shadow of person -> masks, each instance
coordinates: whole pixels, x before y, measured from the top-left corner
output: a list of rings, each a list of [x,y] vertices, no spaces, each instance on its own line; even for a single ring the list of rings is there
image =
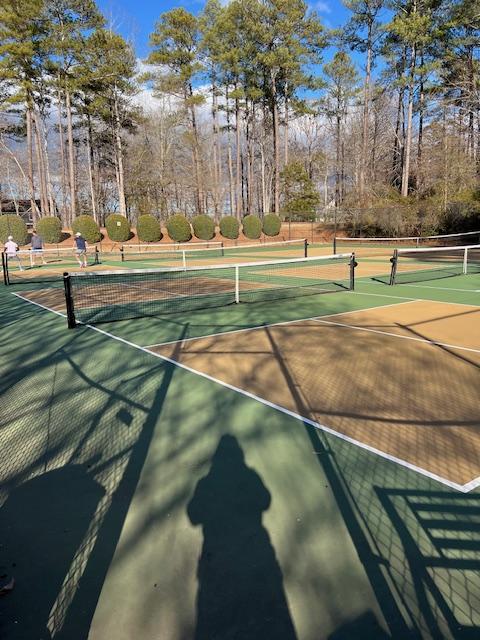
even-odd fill
[[[15,579],[15,588],[10,594],[2,599],[2,614],[0,620],[0,637],[12,640],[40,639],[46,640],[57,631],[54,620],[49,621],[52,609],[56,603],[58,617],[62,619],[62,600],[69,601],[77,586],[79,567],[71,571],[76,555],[81,547],[98,505],[104,494],[104,489],[88,472],[85,465],[68,465],[32,478],[13,490],[0,510],[0,536],[2,544],[0,548],[0,572],[11,574]]]
[[[212,459],[211,467],[207,475],[198,482],[193,496],[186,510],[193,525],[202,525],[204,540],[198,567],[197,619],[195,640],[249,640],[271,638],[278,640],[294,640],[296,637],[283,587],[282,573],[266,530],[262,524],[262,513],[270,507],[271,496],[258,474],[245,464],[243,452],[234,436],[223,435]]]

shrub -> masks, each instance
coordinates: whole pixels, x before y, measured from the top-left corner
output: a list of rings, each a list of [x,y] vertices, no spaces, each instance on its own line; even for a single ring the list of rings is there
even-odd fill
[[[124,242],[130,239],[131,233],[129,222],[125,216],[118,214],[111,214],[106,218],[105,225],[109,238],[115,242]]]
[[[167,230],[170,237],[174,242],[188,242],[192,237],[191,231],[190,224],[186,217],[180,214],[175,214],[168,219],[166,223]]]
[[[235,217],[231,216],[224,216],[220,221],[219,227],[220,229],[220,234],[224,237],[230,239],[237,239],[239,236],[239,222]]]
[[[262,224],[260,218],[257,216],[251,214],[243,217],[243,233],[247,238],[252,239],[256,239],[260,238],[262,230]]]
[[[72,230],[73,234],[80,232],[86,241],[90,243],[95,243],[101,241],[101,235],[100,230],[98,225],[95,221],[92,216],[88,215],[82,215],[75,218],[72,225]]]
[[[212,219],[207,215],[196,215],[192,220],[192,225],[194,234],[198,239],[205,240],[211,240],[215,235],[215,225]]]
[[[55,244],[61,242],[62,238],[62,224],[59,218],[52,216],[41,218],[36,225],[36,231],[42,239],[44,243],[50,243]]]
[[[279,217],[275,214],[268,214],[264,216],[263,223],[263,231],[265,235],[270,236],[276,236],[280,233],[281,225],[281,221]]]
[[[157,242],[161,240],[163,236],[159,221],[152,215],[146,214],[138,217],[136,228],[138,239],[143,242]]]
[[[19,245],[26,245],[28,233],[26,224],[20,216],[13,214],[4,214],[0,216],[0,242],[5,243],[9,235],[13,236],[14,241]]]

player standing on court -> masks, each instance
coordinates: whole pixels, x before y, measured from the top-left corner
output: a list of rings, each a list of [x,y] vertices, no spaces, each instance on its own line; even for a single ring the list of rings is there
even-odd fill
[[[13,240],[13,236],[9,235],[7,241],[4,246],[4,251],[6,254],[8,260],[16,259],[18,262],[20,271],[23,271],[23,267],[17,252],[19,251],[18,244]]]
[[[41,257],[44,265],[46,264],[43,254],[43,241],[41,237],[37,234],[36,230],[32,230],[31,247],[31,266],[35,266],[35,258],[37,255]]]
[[[85,240],[82,236],[80,232],[77,232],[74,240],[76,248],[75,251],[77,260],[81,268],[87,268],[87,244]]]

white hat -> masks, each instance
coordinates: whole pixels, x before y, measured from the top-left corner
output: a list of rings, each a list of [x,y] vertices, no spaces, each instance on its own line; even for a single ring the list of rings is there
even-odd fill
[[[81,234],[82,233],[78,232],[75,234],[77,237],[81,236]]]
[[[13,240],[13,236],[9,235],[8,238],[9,241]]]

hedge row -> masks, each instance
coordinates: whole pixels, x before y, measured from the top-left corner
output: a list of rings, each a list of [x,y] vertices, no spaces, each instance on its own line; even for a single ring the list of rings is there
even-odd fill
[[[175,214],[166,221],[167,233],[174,242],[189,242],[192,237],[192,230],[196,238],[207,241],[215,237],[215,223],[208,215],[198,215],[193,218],[191,224],[186,217],[180,214]],[[262,232],[268,236],[275,236],[279,234],[281,226],[280,218],[274,214],[267,214],[262,222],[258,216],[248,215],[243,218],[242,231],[246,238],[259,239]],[[9,214],[0,215],[0,240],[3,244],[10,234],[19,245],[26,244],[28,236],[26,224],[20,216]],[[131,235],[130,225],[126,217],[119,214],[112,214],[107,217],[105,224],[108,237],[114,242],[124,242],[130,239]],[[163,236],[159,222],[153,215],[141,215],[137,221],[137,232],[139,240],[143,242],[159,242]],[[95,243],[101,240],[100,228],[92,216],[88,215],[77,216],[72,225],[73,234],[80,232],[89,243]],[[59,243],[62,238],[62,226],[58,217],[44,217],[37,222],[37,231],[46,243]],[[219,230],[222,237],[234,240],[239,237],[240,227],[238,220],[232,216],[224,216],[220,221]]]
[[[9,236],[12,236],[15,242],[19,245],[24,245],[27,243],[28,233],[26,224],[20,216],[13,214],[2,214],[0,217],[0,240],[2,244],[6,242]]]

